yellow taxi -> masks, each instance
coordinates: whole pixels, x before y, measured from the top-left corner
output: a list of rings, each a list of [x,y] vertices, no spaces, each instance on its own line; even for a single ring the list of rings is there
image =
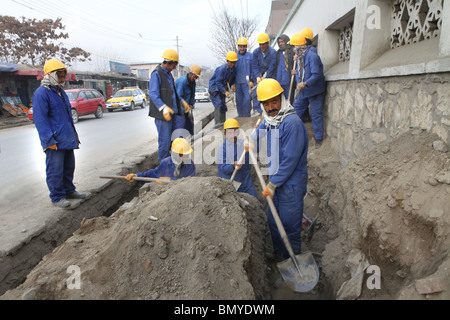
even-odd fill
[[[125,88],[118,91],[116,93],[113,97],[106,102],[106,107],[109,112],[113,112],[115,110],[134,110],[136,106],[140,106],[144,109],[147,103],[145,93],[141,89],[137,87],[131,87],[129,88]]]

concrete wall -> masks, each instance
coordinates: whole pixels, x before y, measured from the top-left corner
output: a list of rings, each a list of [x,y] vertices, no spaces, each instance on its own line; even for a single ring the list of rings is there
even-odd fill
[[[450,43],[450,0],[443,0],[442,27],[438,36],[391,49],[392,44],[391,36],[395,23],[393,12],[394,0],[304,0],[297,2],[283,28],[280,32],[291,36],[305,28],[312,28],[317,38],[318,52],[322,59],[328,84],[328,89],[325,108],[327,136],[332,139],[332,144],[343,162],[351,161],[377,144],[386,140],[392,139],[412,126],[422,128],[437,133],[441,139],[450,145]],[[350,24],[353,28],[350,57],[348,61],[339,62],[339,30]]]

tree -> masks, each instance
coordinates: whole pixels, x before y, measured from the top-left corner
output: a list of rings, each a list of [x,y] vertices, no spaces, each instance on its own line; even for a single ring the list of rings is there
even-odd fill
[[[62,23],[61,17],[55,20],[49,19],[40,20],[21,18],[21,21],[12,16],[0,16],[0,59],[13,63],[26,63],[35,66],[42,65],[50,58],[56,58],[60,60],[68,66],[71,66],[72,62],[77,61],[85,62],[91,60],[89,53],[78,47],[70,48],[65,47],[59,40],[69,38],[68,33],[64,33],[65,27]]]
[[[221,11],[216,14],[213,9],[212,26],[212,42],[208,45],[214,55],[219,61],[223,61],[229,51],[237,51],[237,42],[240,37],[246,37],[249,41],[248,51],[250,51],[254,48],[254,44],[250,42],[250,38],[257,28],[258,26],[258,16],[252,19],[246,18],[242,18],[240,19],[231,15],[224,6],[222,0],[222,6]]]

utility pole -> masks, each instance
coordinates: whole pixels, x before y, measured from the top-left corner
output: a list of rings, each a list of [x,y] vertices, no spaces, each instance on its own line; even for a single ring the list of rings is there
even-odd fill
[[[178,55],[180,54],[180,50],[181,46],[179,43],[180,43],[181,39],[180,40],[177,34],[175,41],[176,41],[176,46]],[[177,78],[179,78],[180,74],[180,63],[178,63],[177,68]]]

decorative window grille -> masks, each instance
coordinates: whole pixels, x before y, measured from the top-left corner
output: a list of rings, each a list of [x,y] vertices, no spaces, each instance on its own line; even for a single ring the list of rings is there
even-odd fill
[[[350,60],[351,48],[352,39],[353,31],[353,24],[352,24],[340,30],[339,41],[339,61],[342,62]]]
[[[439,36],[442,25],[443,0],[394,0],[393,9],[393,22],[391,38],[391,48],[393,49],[397,47],[419,42],[428,39]]]

